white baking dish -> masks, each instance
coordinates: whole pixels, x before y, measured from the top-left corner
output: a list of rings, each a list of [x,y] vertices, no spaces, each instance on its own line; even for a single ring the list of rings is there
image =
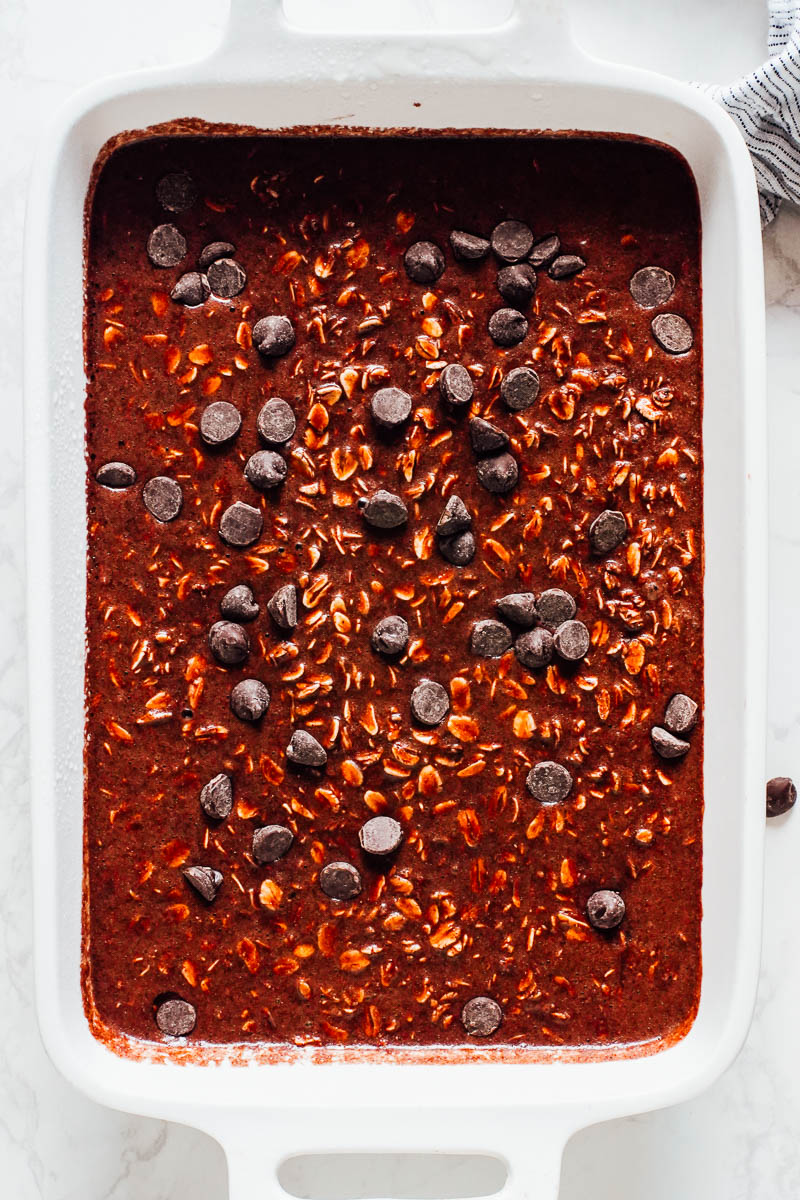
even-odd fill
[[[275,1167],[292,1152],[334,1150],[434,1150],[496,1153],[508,1161],[506,1195],[556,1196],[563,1144],[573,1131],[592,1122],[686,1099],[710,1083],[731,1062],[747,1032],[758,970],[763,822],[764,634],[765,629],[764,344],[760,229],[751,165],[735,125],[701,94],[657,76],[588,59],[573,45],[558,10],[544,0],[524,6],[506,26],[467,34],[411,34],[380,40],[288,31],[278,0],[234,0],[228,37],[212,60],[185,68],[146,72],[90,89],[71,100],[42,148],[32,185],[27,232],[26,325],[27,467],[31,724],[37,990],[41,1031],[53,1061],[77,1087],[110,1106],[196,1125],[221,1140],[228,1156],[233,1200],[279,1191]],[[101,146],[115,133],[184,116],[270,129],[300,126],[556,129],[624,132],[668,142],[686,157],[695,175],[701,200],[703,236],[706,493],[706,655],[703,982],[698,1018],[684,1040],[652,1056],[591,1061],[497,1061],[400,1063],[379,1050],[359,1060],[267,1062],[245,1053],[246,1064],[181,1062],[179,1053],[131,1060],[92,1039],[80,991],[84,607],[85,585],[82,316],[83,302],[83,208],[92,165]]]

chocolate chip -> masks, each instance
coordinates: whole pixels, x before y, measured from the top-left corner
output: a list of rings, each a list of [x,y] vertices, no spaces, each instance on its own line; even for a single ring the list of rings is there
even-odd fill
[[[328,755],[326,751],[316,738],[305,730],[295,730],[286,751],[287,758],[297,765],[307,767],[323,767],[327,762]]]
[[[276,824],[259,827],[254,831],[252,839],[252,855],[257,864],[264,865],[277,861],[285,856],[293,844],[294,836],[292,832],[288,827]]]
[[[241,294],[247,282],[246,272],[239,262],[231,258],[220,258],[209,265],[207,275],[212,294],[219,298],[229,299]]]
[[[553,639],[556,652],[563,659],[569,662],[577,662],[584,658],[590,648],[590,634],[585,624],[577,620],[567,620],[557,627],[554,633]]]
[[[296,421],[294,413],[290,405],[282,398],[272,397],[262,406],[257,419],[257,426],[260,437],[269,445],[281,445],[289,441],[295,433],[296,427]]]
[[[791,779],[787,777],[775,777],[768,781],[766,787],[766,816],[770,818],[782,815],[789,811],[795,804],[797,797],[796,787]]]
[[[474,393],[474,386],[472,378],[468,371],[462,364],[452,363],[446,366],[439,376],[439,382],[440,394],[445,401],[455,407],[467,406],[472,400]]]
[[[215,820],[224,820],[230,816],[233,806],[233,782],[231,777],[224,773],[220,773],[207,782],[202,789],[200,795],[200,805],[207,816]]]
[[[209,646],[213,655],[218,662],[225,665],[237,665],[246,659],[250,650],[250,642],[247,634],[239,624],[229,621],[218,621],[212,625],[208,637]]]
[[[267,609],[271,617],[279,627],[285,630],[293,630],[298,623],[297,588],[292,584],[287,584],[278,588],[267,603]]]
[[[384,815],[379,815],[366,821],[359,831],[359,842],[363,851],[368,854],[375,856],[385,857],[397,851],[403,841],[403,833],[400,824],[394,819]]]
[[[279,486],[285,481],[288,473],[288,466],[286,460],[274,450],[263,450],[255,453],[248,460],[244,469],[244,475],[251,485],[261,491],[267,491]]]
[[[385,387],[378,390],[372,398],[370,406],[373,418],[378,426],[389,431],[399,430],[407,421],[411,413],[412,403],[410,395],[396,387]]]
[[[489,240],[465,231],[455,230],[450,233],[449,239],[452,250],[457,259],[469,262],[476,262],[485,258],[490,248]]]
[[[466,566],[473,560],[476,550],[475,537],[470,529],[463,532],[447,538],[440,538],[438,544],[440,553],[450,564],[458,566]]]
[[[537,240],[534,244],[527,260],[536,268],[547,266],[558,254],[561,246],[559,237],[555,234],[549,234]]]
[[[680,739],[664,728],[656,726],[651,729],[651,741],[656,752],[664,759],[673,759],[680,758],[686,755],[690,748],[689,742]]]
[[[185,868],[182,873],[191,886],[208,902],[213,902],[223,881],[223,875],[212,867],[196,865]]]
[[[330,899],[342,901],[352,900],[362,892],[362,883],[361,876],[356,867],[347,862],[339,861],[328,863],[319,873],[319,883],[322,890]]]
[[[500,386],[501,397],[507,408],[513,411],[522,411],[534,404],[539,393],[540,382],[537,372],[529,367],[522,366],[512,369],[503,379]]]
[[[607,889],[602,889],[595,892],[589,897],[586,907],[587,916],[592,926],[599,930],[609,930],[617,928],[625,917],[626,907],[622,896],[617,892]]]
[[[423,679],[412,691],[410,701],[411,712],[413,717],[422,724],[432,727],[441,723],[449,712],[450,704],[448,693],[442,685],[430,679]]]
[[[217,401],[210,404],[204,409],[200,419],[200,433],[202,438],[207,444],[212,446],[221,445],[233,439],[241,429],[241,415],[234,405],[226,401]]]
[[[196,1023],[196,1009],[192,1004],[184,1000],[177,998],[163,1001],[156,1010],[156,1022],[159,1029],[163,1034],[173,1037],[182,1037],[192,1032]]]
[[[472,628],[470,640],[470,649],[475,656],[498,659],[511,648],[512,640],[511,632],[505,625],[498,621],[490,619],[485,619],[475,623]]]
[[[384,489],[378,489],[367,501],[362,510],[362,515],[369,525],[379,529],[394,529],[404,524],[408,518],[408,510],[401,497]]]
[[[641,308],[654,308],[665,304],[671,296],[675,287],[675,277],[668,271],[658,266],[645,266],[634,273],[629,284],[629,289],[634,300]]]
[[[151,233],[147,242],[147,253],[151,262],[155,267],[162,268],[174,267],[182,261],[187,252],[187,243],[180,231],[173,224],[163,224],[156,227]]]
[[[531,251],[533,244],[533,234],[528,226],[518,220],[506,220],[497,225],[491,233],[491,247],[498,259],[507,263],[515,263],[525,258]]]
[[[219,528],[220,537],[228,545],[241,548],[249,546],[258,540],[263,530],[263,517],[260,510],[238,500],[226,509],[221,518]]]
[[[542,592],[537,603],[537,609],[539,618],[543,625],[552,630],[575,617],[576,611],[576,602],[570,594],[561,589],[553,588]]]
[[[524,666],[535,670],[550,663],[553,656],[553,637],[549,631],[540,627],[529,630],[517,637],[514,643],[514,649],[516,657]]]
[[[574,276],[585,268],[586,264],[582,258],[576,255],[568,255],[560,255],[553,260],[549,268],[548,273],[552,279],[558,280]]]
[[[440,537],[449,537],[468,529],[472,527],[472,518],[464,503],[457,495],[453,494],[448,499],[436,526],[436,534]]]
[[[145,483],[142,494],[143,501],[147,509],[155,519],[163,523],[169,522],[176,518],[181,510],[183,497],[181,486],[174,480],[165,476],[158,476],[152,478]]]
[[[495,456],[485,458],[477,463],[477,476],[480,483],[484,488],[493,493],[500,494],[508,493],[516,484],[519,476],[518,465],[514,457],[509,453],[502,453]]]
[[[133,485],[136,481],[137,475],[133,467],[126,463],[117,461],[112,461],[106,463],[99,468],[95,476],[96,481],[103,486],[110,489],[124,489]]]
[[[470,420],[470,435],[473,448],[477,454],[489,453],[498,450],[504,450],[510,443],[510,439],[506,433],[488,421],[477,417]]]
[[[488,324],[488,330],[491,338],[498,346],[507,347],[516,345],[524,339],[528,331],[528,322],[525,316],[515,308],[500,308],[491,314]]]
[[[494,1034],[501,1025],[503,1016],[501,1006],[493,999],[486,996],[476,996],[469,1000],[463,1007],[461,1013],[461,1022],[468,1035],[475,1037],[488,1037]]]
[[[209,298],[211,290],[207,277],[199,272],[189,272],[182,275],[175,284],[170,294],[171,299],[175,302],[188,307],[196,307],[201,305]]]
[[[502,617],[522,627],[531,627],[536,624],[538,617],[536,599],[532,592],[508,594],[495,601],[495,606]]]
[[[291,321],[284,315],[270,315],[259,320],[253,328],[252,333],[253,343],[261,356],[267,358],[283,356],[289,352],[295,344],[295,332]]]
[[[536,290],[537,280],[535,269],[528,263],[519,263],[502,268],[498,273],[496,281],[497,288],[502,297],[510,304],[517,308],[522,308],[530,302]]]
[[[615,510],[604,510],[594,519],[589,528],[589,538],[592,549],[596,554],[608,554],[618,547],[626,539],[628,532],[627,523],[623,514]]]
[[[202,249],[198,258],[198,265],[203,272],[214,262],[224,258],[230,258],[235,252],[235,247],[232,243],[224,241],[217,241],[208,244]]]
[[[670,700],[666,709],[663,724],[668,731],[676,735],[684,735],[690,732],[697,723],[698,713],[698,706],[691,698],[684,694],[676,693]]]
[[[374,628],[371,637],[371,644],[376,652],[390,656],[395,656],[404,652],[408,644],[409,638],[409,626],[403,617],[393,615],[382,619]]]
[[[559,763],[550,760],[537,763],[527,775],[526,782],[529,792],[542,804],[554,804],[563,801],[569,794],[573,785],[572,775],[566,767]]]
[[[654,317],[651,323],[651,329],[654,337],[659,346],[667,353],[677,355],[687,353],[693,346],[693,335],[691,327],[687,321],[679,315],[674,313],[663,313]]]
[[[404,265],[406,273],[412,281],[423,284],[435,282],[442,274],[445,268],[445,260],[442,251],[435,243],[427,241],[420,241],[409,246],[404,255]]]
[[[221,600],[220,607],[223,617],[231,621],[242,622],[249,622],[258,617],[260,609],[249,586],[245,584],[239,584],[230,589]]]
[[[270,694],[268,688],[262,681],[252,678],[239,681],[232,689],[229,700],[231,710],[237,718],[243,721],[256,722],[263,718],[268,709],[270,701]]]
[[[156,186],[156,197],[159,203],[165,210],[175,213],[180,213],[191,208],[197,199],[197,189],[191,175],[185,171],[167,173],[159,180]]]

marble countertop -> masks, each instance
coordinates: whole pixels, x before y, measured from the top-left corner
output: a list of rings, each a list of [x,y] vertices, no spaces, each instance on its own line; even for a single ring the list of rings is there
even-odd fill
[[[0,945],[0,1190],[10,1200],[225,1200],[226,1172],[222,1151],[212,1140],[185,1128],[132,1117],[97,1107],[60,1079],[44,1054],[35,1022],[32,982],[27,774],[21,460],[22,415],[20,310],[21,240],[28,173],[38,134],[51,112],[75,87],[112,71],[196,57],[215,45],[225,21],[226,0],[138,0],[135,5],[110,5],[107,0],[3,0],[0,4],[0,104],[3,152],[0,161],[0,255],[6,298],[0,309],[0,393],[6,455],[0,487]],[[737,1062],[706,1095],[670,1110],[597,1126],[574,1137],[565,1154],[560,1200],[795,1200],[800,1194],[800,1025],[796,1018],[800,978],[794,886],[800,854],[800,812],[769,824],[767,842],[763,963],[757,1009],[751,1033]],[[770,631],[790,630],[769,640],[769,672],[768,773],[800,775],[800,650],[793,635],[795,595],[800,578],[800,536],[794,526],[800,507],[800,369],[800,212],[784,210],[765,236],[768,349],[770,506]],[[641,61],[677,76],[724,80],[758,62],[764,44],[765,0],[675,0],[660,6],[642,6],[639,0],[571,0],[581,39],[609,57]],[[308,1168],[291,1173],[293,1192],[328,1200],[374,1193],[444,1198],[466,1180],[425,1168],[414,1176],[394,1162],[379,1189],[368,1163],[344,1170],[327,1164],[313,1174]],[[489,0],[463,0],[474,7]]]

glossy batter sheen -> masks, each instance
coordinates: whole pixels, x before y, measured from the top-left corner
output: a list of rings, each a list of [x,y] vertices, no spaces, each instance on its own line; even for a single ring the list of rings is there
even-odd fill
[[[493,996],[504,1019],[489,1043],[557,1047],[648,1044],[681,1036],[695,1016],[700,983],[702,716],[683,760],[660,760],[649,737],[675,691],[702,703],[702,406],[698,204],[691,175],[678,155],[653,145],[600,138],[318,137],[162,137],[130,143],[109,155],[90,203],[86,308],[88,503],[85,1002],[96,1033],[163,1041],[154,1019],[156,1000],[179,995],[197,1009],[192,1041],[410,1045],[467,1043],[459,1013],[471,996]],[[540,269],[527,338],[506,351],[487,335],[488,316],[500,306],[493,255],[473,267],[456,262],[447,241],[453,228],[487,235],[510,216],[587,260],[583,273],[556,282]],[[569,590],[593,639],[582,664],[527,671],[510,652],[497,661],[472,656],[469,632],[508,591]],[[516,489],[498,497],[480,487],[466,419],[449,415],[439,395],[438,370],[450,361],[466,364],[476,384],[472,410],[506,430],[522,471]],[[268,396],[288,399],[298,419],[285,486],[264,497],[242,477],[245,460],[261,447],[255,417]],[[211,240],[230,240],[249,280],[236,298],[187,309],[168,298],[176,280]],[[248,581],[261,607],[247,664],[225,669],[211,657],[206,638],[227,589]],[[432,533],[447,497],[455,491],[471,509],[478,552],[468,567],[443,560]],[[357,830],[377,812],[398,817],[405,842],[385,870],[361,855]],[[412,418],[397,441],[377,438],[367,404],[388,383],[412,394]],[[217,532],[221,511],[236,499],[263,509],[264,536],[248,551],[226,548]],[[402,494],[411,516],[399,533],[371,533],[356,502],[380,486]],[[566,802],[544,808],[524,786],[528,769],[543,758],[565,763],[576,781]],[[211,400],[229,399],[242,413],[242,431],[228,447],[211,451],[198,436],[201,411]],[[253,323],[271,312],[291,318],[298,340],[287,356],[264,363],[250,341]],[[422,677],[442,682],[452,698],[449,719],[431,731],[412,722],[409,695]],[[648,312],[634,304],[627,283],[642,265],[664,266],[678,281],[668,305]],[[328,900],[318,884],[319,869],[335,858],[358,864],[365,891],[349,906]],[[499,399],[501,375],[524,362],[536,366],[542,386],[535,406],[515,415]],[[271,707],[259,727],[239,721],[228,708],[232,684],[255,675],[270,687]],[[141,486],[156,474],[174,477],[184,489],[182,515],[161,525],[144,509]],[[411,282],[402,268],[405,248],[424,238],[445,250],[445,273],[430,287]],[[409,654],[393,666],[370,649],[372,627],[395,612],[411,625]],[[590,553],[587,526],[605,508],[623,511],[630,527],[625,543],[604,559]],[[156,270],[144,249],[152,228],[173,220],[189,243],[181,266]],[[649,327],[655,310],[680,313],[695,332],[692,351],[672,357],[657,346]],[[284,751],[295,728],[307,728],[328,748],[328,767],[310,777],[289,766]],[[157,180],[179,169],[190,172],[200,194],[192,209],[172,216],[155,199]],[[296,834],[289,854],[264,868],[250,858],[253,829],[281,822]],[[235,778],[231,819],[212,825],[197,802],[201,786],[220,771]],[[620,892],[628,912],[611,934],[590,927],[585,902],[600,887]],[[299,586],[301,623],[283,636],[266,614],[267,599],[286,581]],[[195,863],[217,868],[225,879],[212,905],[188,886],[181,869]],[[124,491],[99,487],[94,472],[109,459],[130,463],[139,478]]]

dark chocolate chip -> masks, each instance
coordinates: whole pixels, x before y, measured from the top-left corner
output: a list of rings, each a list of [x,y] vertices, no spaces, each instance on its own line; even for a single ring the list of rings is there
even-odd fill
[[[372,416],[378,426],[389,431],[399,430],[408,420],[411,413],[412,403],[410,395],[397,387],[385,387],[380,389],[373,395],[370,405]]]
[[[515,263],[527,257],[533,246],[533,234],[528,226],[518,220],[505,220],[496,226],[491,233],[491,247],[498,259],[506,263]]]
[[[267,491],[279,486],[285,481],[288,473],[288,465],[285,459],[274,450],[261,450],[252,455],[248,460],[244,469],[244,474],[249,483],[258,490]]]
[[[272,863],[285,856],[293,844],[294,836],[292,832],[288,827],[276,824],[259,827],[254,831],[252,841],[252,855],[255,861],[261,865]]]
[[[449,537],[468,529],[472,527],[472,518],[464,503],[457,495],[453,494],[448,499],[436,526],[436,534],[440,537]]]
[[[382,619],[374,628],[371,637],[371,644],[376,652],[389,656],[395,656],[404,652],[408,644],[409,638],[409,627],[405,619],[397,615],[392,615]]]
[[[587,916],[592,926],[599,930],[611,930],[617,928],[625,917],[626,908],[625,903],[621,895],[613,890],[602,889],[595,892],[589,897],[586,907]]]
[[[583,622],[571,619],[564,622],[556,628],[553,637],[554,647],[558,655],[567,662],[579,662],[588,653],[590,645],[590,637],[589,630]]]
[[[527,775],[526,784],[533,797],[544,804],[554,804],[563,801],[569,794],[573,785],[573,779],[569,770],[560,763],[548,760],[537,763]]]
[[[589,538],[592,549],[596,554],[607,554],[613,551],[626,539],[628,532],[627,523],[623,514],[615,510],[604,510],[594,519],[589,528]]]
[[[470,422],[470,435],[473,448],[477,454],[489,453],[507,448],[510,443],[508,435],[496,426],[480,417],[475,417]]]
[[[295,730],[286,751],[287,758],[297,765],[307,767],[323,767],[327,762],[328,755],[325,749],[314,736],[304,730]]]
[[[241,548],[249,546],[258,540],[263,530],[263,518],[261,510],[238,500],[226,509],[221,518],[219,528],[220,537],[228,545]]]
[[[218,241],[207,244],[202,250],[198,258],[198,265],[203,272],[214,262],[224,258],[229,258],[235,254],[235,247],[232,243],[224,241]]]
[[[370,496],[362,510],[362,515],[369,525],[379,529],[394,529],[404,524],[408,518],[408,509],[400,496],[383,489],[379,489]]]
[[[498,621],[490,619],[485,619],[475,623],[471,631],[470,646],[471,651],[474,655],[487,658],[499,658],[511,648],[512,636],[507,626]]]
[[[483,260],[489,252],[490,246],[489,240],[465,231],[453,230],[449,237],[450,244],[455,257],[460,260],[470,262],[475,262]]]
[[[266,401],[259,413],[257,420],[257,426],[260,437],[269,445],[281,445],[289,441],[295,433],[296,427],[296,418],[290,405],[281,398],[273,397]]]
[[[215,820],[223,820],[230,816],[233,806],[233,782],[231,777],[224,773],[220,773],[207,782],[202,789],[200,795],[200,805],[207,816]]]
[[[214,261],[208,268],[207,275],[212,294],[218,298],[229,299],[239,295],[243,290],[247,281],[247,273],[240,263],[231,258],[223,258]]]
[[[495,601],[495,606],[503,618],[525,628],[531,627],[536,624],[538,617],[536,598],[532,592],[508,594]]]
[[[211,290],[206,276],[199,272],[189,272],[182,275],[175,284],[170,294],[171,299],[176,302],[188,307],[197,307],[201,305],[209,298]]]
[[[502,297],[511,305],[517,308],[521,308],[528,304],[535,294],[537,282],[536,272],[530,264],[524,262],[504,267],[498,273],[496,281],[497,288]]]
[[[688,733],[695,727],[698,717],[698,704],[685,694],[677,693],[669,700],[665,714],[663,724],[668,731],[676,735],[684,735]]]
[[[537,610],[541,623],[552,631],[564,623],[573,619],[576,613],[576,602],[570,594],[561,589],[553,588],[542,592],[537,603]]]
[[[183,497],[181,486],[177,481],[165,476],[158,476],[152,478],[145,483],[142,494],[143,501],[147,509],[155,519],[163,523],[169,522],[176,518],[181,510]]]
[[[185,171],[167,173],[159,180],[156,186],[156,196],[159,203],[165,210],[175,213],[179,213],[189,210],[197,200],[197,189],[191,175]]]
[[[516,657],[525,667],[536,670],[552,662],[553,652],[553,636],[547,629],[540,627],[531,629],[517,637],[514,643],[514,649]]]
[[[500,386],[501,397],[507,408],[513,411],[522,411],[534,404],[539,393],[540,383],[536,370],[523,366],[512,369],[503,379]]]
[[[211,403],[204,409],[200,419],[200,433],[202,438],[207,444],[212,446],[221,445],[230,441],[237,435],[241,427],[241,415],[238,409],[228,401],[217,401]]]
[[[229,700],[231,710],[237,718],[243,721],[256,722],[263,718],[268,709],[270,701],[270,694],[266,685],[258,679],[249,678],[240,681],[232,689]]]
[[[687,353],[693,346],[693,334],[690,324],[681,316],[674,313],[662,313],[654,317],[651,323],[651,329],[654,337],[659,346],[667,353],[677,355]]]
[[[488,1037],[494,1034],[501,1025],[503,1016],[501,1006],[493,999],[486,996],[476,996],[469,1000],[463,1007],[461,1013],[461,1022],[468,1035],[475,1037]]]
[[[136,481],[137,475],[133,467],[126,463],[117,461],[112,461],[106,463],[99,468],[95,476],[96,481],[103,486],[110,489],[124,489],[133,485]]]
[[[467,530],[447,538],[440,538],[438,544],[441,555],[454,566],[467,566],[474,557],[476,550],[475,538],[471,530]]]
[[[147,242],[147,253],[151,262],[155,267],[162,268],[174,267],[180,263],[187,254],[187,243],[180,231],[173,224],[163,224],[156,227],[151,233]]]
[[[471,403],[474,393],[474,385],[471,375],[463,365],[456,363],[451,363],[446,366],[439,376],[439,382],[440,394],[445,401],[455,407],[462,407]]]
[[[567,254],[557,256],[551,263],[547,272],[553,280],[558,280],[571,277],[582,271],[586,265],[585,261],[580,256]]]
[[[629,289],[634,300],[641,308],[654,308],[665,304],[671,296],[675,287],[675,277],[668,271],[658,266],[645,266],[634,273],[629,284]]]
[[[249,585],[245,584],[239,584],[230,589],[221,600],[220,607],[223,617],[231,621],[240,622],[248,622],[257,618],[260,611],[259,606]]]
[[[211,627],[208,637],[209,646],[213,655],[218,662],[224,665],[237,665],[246,659],[250,650],[249,636],[239,624],[229,621],[218,621]]]
[[[298,623],[297,588],[292,584],[285,584],[276,590],[267,604],[267,609],[271,617],[279,627],[285,630],[293,630]]]
[[[558,255],[561,245],[559,237],[555,234],[549,234],[537,240],[534,244],[528,257],[528,261],[536,268],[545,267]]]
[[[328,863],[319,873],[319,883],[322,890],[330,899],[342,901],[352,900],[362,892],[362,882],[360,873],[355,866],[347,862],[339,861]]]
[[[797,797],[796,787],[791,779],[787,777],[775,777],[768,781],[766,787],[766,815],[770,818],[782,815],[789,811],[795,804]]]
[[[223,875],[212,867],[196,865],[185,868],[183,874],[189,884],[208,902],[213,902],[223,881]]]
[[[156,1022],[159,1029],[163,1034],[173,1037],[182,1037],[192,1032],[196,1023],[196,1009],[192,1004],[179,998],[164,1000],[156,1010]]]
[[[656,752],[664,759],[673,759],[680,758],[686,755],[690,749],[690,743],[681,739],[662,727],[655,726],[651,730],[651,741]]]
[[[295,344],[295,330],[289,318],[284,315],[269,315],[259,320],[253,328],[252,333],[253,343],[261,356],[265,358],[279,357],[288,353]]]
[[[488,330],[491,338],[498,346],[507,347],[516,345],[524,339],[528,331],[528,322],[524,314],[513,308],[507,307],[496,310],[491,314],[488,324]]]
[[[400,824],[393,818],[384,815],[380,815],[366,821],[359,831],[359,842],[363,851],[368,854],[383,857],[393,854],[397,851],[403,841],[403,833]]]
[[[423,284],[432,283],[439,279],[445,268],[445,259],[441,250],[435,243],[428,241],[420,241],[409,246],[404,255],[404,265],[406,273],[412,281]]]
[[[500,494],[508,493],[516,484],[519,476],[518,465],[515,458],[508,452],[482,459],[477,465],[477,476],[480,483],[484,488],[493,493]]]
[[[423,679],[412,691],[410,701],[411,712],[413,717],[422,724],[432,727],[441,723],[448,714],[450,707],[450,702],[448,694],[444,687],[437,682],[429,679]]]

